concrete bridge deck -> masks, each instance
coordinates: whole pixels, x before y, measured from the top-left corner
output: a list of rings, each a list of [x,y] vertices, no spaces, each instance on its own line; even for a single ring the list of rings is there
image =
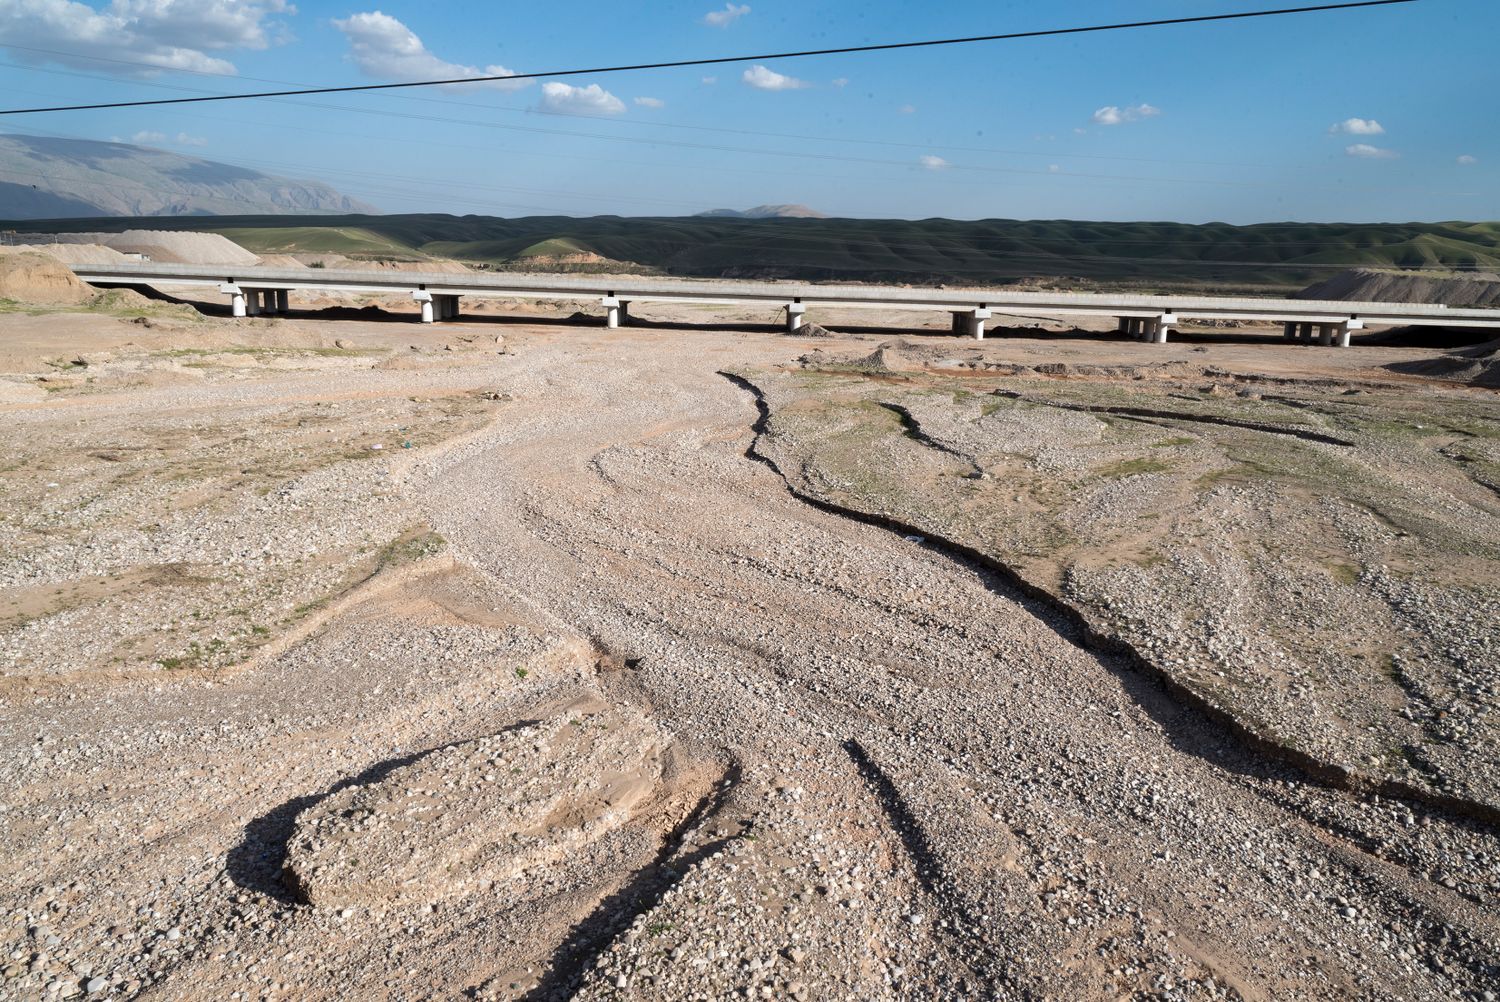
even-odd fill
[[[641,277],[613,278],[483,273],[374,272],[324,269],[117,263],[71,266],[81,280],[103,286],[212,286],[231,299],[234,316],[286,312],[292,290],[411,294],[424,324],[458,316],[460,297],[562,299],[599,298],[607,326],[617,327],[632,302],[687,302],[730,305],[769,304],[784,310],[789,331],[799,329],[810,306],[941,311],[952,313],[954,330],[983,339],[986,321],[995,316],[1035,314],[1116,318],[1120,333],[1161,344],[1181,319],[1258,321],[1282,324],[1285,337],[1347,346],[1351,332],[1370,325],[1500,328],[1500,310],[1454,309],[1439,305],[1171,295],[1035,292],[976,289],[958,290]]]

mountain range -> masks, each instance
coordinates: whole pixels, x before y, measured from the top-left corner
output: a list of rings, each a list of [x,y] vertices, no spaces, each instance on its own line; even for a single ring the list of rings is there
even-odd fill
[[[0,136],[0,219],[16,220],[116,216],[197,216],[234,214],[373,213],[379,211],[320,182],[292,179],[145,146],[123,143],[7,134]]]

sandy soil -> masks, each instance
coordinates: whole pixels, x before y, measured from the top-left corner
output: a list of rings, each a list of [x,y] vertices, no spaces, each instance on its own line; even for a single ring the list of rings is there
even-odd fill
[[[0,998],[340,998],[1491,999],[1500,969],[1500,850],[1492,827],[1414,801],[1349,793],[1260,754],[1228,728],[1177,700],[1128,658],[1095,649],[1057,609],[943,548],[806,503],[763,461],[756,394],[721,371],[783,372],[813,348],[871,354],[891,331],[817,340],[744,330],[746,316],[662,309],[615,333],[535,313],[424,327],[392,320],[204,320],[55,313],[2,315],[5,380],[5,458],[0,472],[0,892],[7,920]],[[1171,345],[1017,336],[984,347],[994,363],[1175,364],[1423,387],[1379,366],[1434,354],[1403,348],[1311,349],[1223,336]],[[958,358],[972,343],[935,336],[927,345]]]

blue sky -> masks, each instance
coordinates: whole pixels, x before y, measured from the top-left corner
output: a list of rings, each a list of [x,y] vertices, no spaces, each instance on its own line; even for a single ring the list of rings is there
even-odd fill
[[[0,118],[0,130],[97,139],[126,139],[291,176],[316,178],[389,211],[675,215],[716,208],[796,201],[838,216],[895,217],[1366,221],[1500,219],[1499,4],[1493,0],[1420,0],[1409,5],[1245,21],[904,51],[395,92]],[[289,3],[283,0],[0,0],[0,107],[263,90],[284,83],[316,86],[567,68],[1039,29],[1285,6],[1275,0],[1179,0],[811,4],[801,0],[657,3],[647,7],[591,0],[561,4],[474,2]]]

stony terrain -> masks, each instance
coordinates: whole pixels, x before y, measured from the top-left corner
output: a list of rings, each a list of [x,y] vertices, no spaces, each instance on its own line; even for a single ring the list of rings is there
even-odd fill
[[[967,381],[961,392],[901,374],[905,351],[878,334],[809,339],[728,329],[686,310],[613,333],[535,315],[424,327],[375,319],[226,320],[36,311],[3,314],[5,446],[0,485],[0,878],[4,999],[131,998],[1494,999],[1500,974],[1500,847],[1490,821],[1390,791],[1351,790],[1274,755],[1171,690],[1129,652],[1102,649],[1064,608],[1102,586],[1123,602],[1149,599],[1148,579],[1063,574],[1057,511],[1086,540],[1085,491],[1106,523],[1184,507],[1151,462],[1212,474],[1222,521],[1251,536],[1274,490],[1221,458],[1266,437],[1302,456],[1344,455],[1350,447],[1231,425],[1115,423],[1088,409],[1145,383],[1196,415],[1345,438],[1361,398],[1313,388],[1319,378],[1385,401],[1399,383],[1412,410],[1368,452],[1383,476],[1421,457],[1403,489],[1458,491],[1454,450],[1488,465],[1486,395],[1461,399],[1378,366],[1434,356],[1415,348],[1309,349],[1279,342],[1166,345],[1015,336],[979,347],[935,336],[916,355],[920,379]],[[1367,610],[1379,588],[1417,624],[1465,621],[1403,650],[1403,670],[1462,700],[1489,712],[1492,613],[1448,605],[1456,587],[1493,588],[1480,487],[1421,525],[1357,520],[1348,541],[1372,562],[1306,582],[1298,614],[1251,639],[1216,623],[1205,639],[1185,616],[1199,596],[1163,590],[1147,609],[1184,617],[1152,662],[1183,661]],[[829,489],[829,429],[865,438],[864,473],[946,520],[968,494],[1037,467],[1009,524],[1041,591],[920,535],[870,524],[792,494]],[[1329,719],[1368,695],[1351,651],[1299,677]],[[1196,549],[1204,588],[1248,587],[1238,554],[1207,534]],[[1488,733],[1466,714],[1439,767],[1489,762]],[[1116,561],[1124,575],[1189,560],[1184,530],[1153,536],[1162,557]],[[1346,479],[1304,497],[1303,512],[1343,525]],[[1431,410],[1470,435],[1419,449]],[[1037,365],[1115,368],[1074,383]],[[1103,480],[1070,477],[1099,464],[1129,464]],[[1268,690],[1293,684],[1265,665]]]
[[[812,352],[797,372],[757,379],[771,406],[766,452],[809,496],[884,517],[986,554],[1112,640],[1122,642],[1196,697],[1309,766],[1334,771],[1342,781],[1422,797],[1493,820],[1500,817],[1500,723],[1492,714],[1500,684],[1500,504],[1500,400],[1464,388],[1423,392],[1365,381],[1265,379],[1208,365],[1004,365],[975,349],[942,351],[896,340],[867,355]]]

